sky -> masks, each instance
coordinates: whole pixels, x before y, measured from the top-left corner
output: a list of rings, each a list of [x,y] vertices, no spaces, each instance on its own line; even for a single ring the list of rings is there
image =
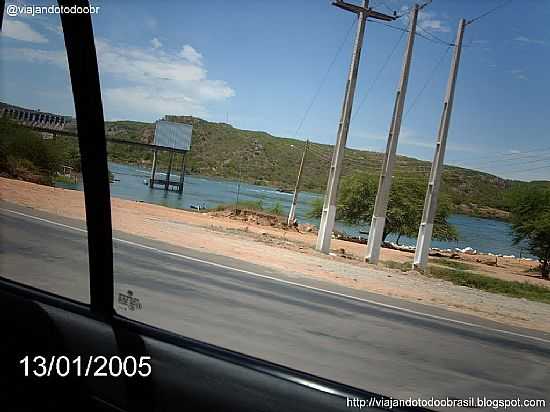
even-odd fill
[[[92,1],[100,9],[93,19],[105,116],[107,120],[155,121],[167,114],[194,115],[210,121],[227,122],[241,129],[266,131],[274,135],[334,145],[356,28],[356,17],[324,0],[140,1]],[[495,7],[502,6],[466,27],[445,159],[446,163],[486,171],[503,177],[524,180],[550,180],[550,106],[547,101],[550,90],[550,0],[434,0],[420,13],[419,24],[424,37],[416,37],[399,144],[397,153],[431,161],[453,52],[446,43],[453,43],[460,18],[470,20]],[[74,111],[59,15],[5,15],[0,41],[0,101],[66,115]],[[384,151],[405,47],[407,21],[406,12],[414,0],[372,0],[369,5],[380,12],[406,14],[390,26],[371,21],[367,22],[347,147]],[[49,5],[54,3],[7,0],[6,5]]]

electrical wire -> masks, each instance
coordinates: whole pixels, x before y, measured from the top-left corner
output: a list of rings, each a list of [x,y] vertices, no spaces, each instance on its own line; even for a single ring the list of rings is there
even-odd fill
[[[408,114],[412,111],[421,96],[428,86],[433,80],[435,76],[434,76],[439,67],[442,63],[447,54],[451,48],[449,45],[434,66],[430,73],[430,74],[419,92],[414,98],[404,115],[404,119],[407,118]]]
[[[435,44],[442,45],[455,45],[450,43],[441,40],[439,41],[433,38],[428,37],[428,36],[423,34],[418,31],[416,31],[415,35],[422,38]],[[368,20],[395,30],[409,33],[409,29],[407,29],[391,25],[382,21],[377,20],[373,19]]]
[[[299,124],[294,135],[297,136],[303,125],[310,111],[327,79],[329,74],[344,46],[347,40],[352,29],[356,25],[356,20],[354,20],[348,29],[333,58],[330,63],[309,104],[301,119]]]
[[[442,44],[443,45],[450,46],[454,46],[454,43],[452,43],[442,39],[431,32],[422,27],[420,24],[417,24],[417,28],[427,36],[431,37],[436,42],[438,42]]]
[[[402,32],[400,36],[383,63],[369,87],[366,91],[365,94],[357,108],[351,116],[350,123],[355,117],[358,113],[365,102],[368,96],[377,83],[382,73],[391,59],[397,48],[404,36],[406,32]]]
[[[503,164],[504,167],[516,167],[518,163],[509,163],[512,162],[520,161],[523,162],[529,162],[529,164],[535,163],[539,163],[543,161],[549,161],[550,157],[545,157],[539,158],[532,156],[530,156],[525,158],[503,159],[495,159],[483,162],[485,164],[499,163]]]
[[[308,151],[310,152],[322,160],[329,162],[331,162],[331,159],[324,153],[318,148],[316,147],[312,144],[309,145]]]
[[[493,8],[470,20],[465,23],[468,25],[492,13],[500,8],[505,6],[511,3],[513,1],[511,0],[506,0],[501,3]]]
[[[406,112],[404,118],[412,111],[424,91],[433,80],[435,73],[443,61],[448,52],[454,45],[440,38],[418,24],[417,28],[421,31],[416,33],[420,37],[437,44],[446,45],[447,47],[445,51],[437,62],[432,70],[430,75]],[[369,94],[394,53],[398,45],[401,41],[408,29],[398,27],[376,20],[368,19],[374,22],[402,32],[401,36],[396,43],[367,91],[365,95],[352,116],[352,120],[357,115]],[[404,169],[400,169],[400,165],[396,165],[393,175],[400,179],[413,179],[418,180],[418,176],[427,178],[431,170],[431,165],[422,166],[418,165],[413,168],[404,166]],[[383,161],[380,154],[378,159],[366,159],[363,161],[349,158],[343,159],[347,166],[358,166],[367,171],[367,173],[371,170],[381,168]],[[548,158],[536,159],[540,155],[541,149],[534,149],[520,153],[516,156],[500,159],[492,159],[484,163],[488,163],[516,161],[527,158],[536,158],[532,163],[548,160]],[[507,0],[495,7],[468,21],[468,25],[486,16],[511,2],[513,0]],[[322,153],[320,148],[315,148],[311,152],[324,161],[330,162],[331,161],[326,154]],[[522,173],[534,170],[540,170],[550,167],[550,164],[538,167],[512,171],[508,173]],[[466,179],[450,178],[444,174],[443,179],[446,182],[459,181],[465,181],[468,177]],[[538,152],[537,155],[523,156],[531,152]],[[399,176],[399,173],[406,173],[408,176]],[[308,108],[304,117],[306,117],[311,107]],[[406,14],[406,12],[396,17],[399,18]],[[330,64],[328,72],[333,63]],[[318,93],[316,92],[313,101]],[[327,79],[323,78],[323,83]],[[390,9],[385,3],[386,8]],[[300,129],[303,119],[299,127]]]
[[[526,172],[543,169],[550,168],[550,164],[549,164],[547,165],[546,165],[534,168],[529,168],[520,170],[516,170],[505,172],[508,173],[521,173]]]
[[[383,5],[387,6],[385,7],[394,13],[396,13],[395,16],[396,19],[398,19],[404,16],[404,15],[408,15],[410,13],[414,6],[409,7],[404,9],[400,14],[397,14],[395,10],[391,10],[386,4]],[[433,0],[428,0],[419,6],[419,10],[421,10],[425,7],[432,3]]]
[[[504,152],[498,153],[488,156],[479,157],[474,160],[467,161],[466,164],[473,164],[473,162],[477,162],[481,160],[488,159],[492,159],[485,161],[485,163],[503,161],[507,161],[511,160],[531,158],[540,156],[540,153],[544,153],[550,151],[550,147],[540,148],[532,149],[518,153],[512,154],[508,152]],[[506,156],[505,158],[493,159],[497,156]],[[530,154],[534,152],[538,154]]]

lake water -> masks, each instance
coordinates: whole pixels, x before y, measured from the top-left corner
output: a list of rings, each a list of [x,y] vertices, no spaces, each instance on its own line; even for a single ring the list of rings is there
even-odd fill
[[[197,176],[185,176],[184,193],[166,192],[161,189],[150,189],[143,181],[148,180],[150,171],[139,167],[119,164],[110,162],[109,167],[114,176],[118,180],[111,184],[111,194],[115,197],[163,205],[172,208],[191,209],[191,205],[203,205],[209,208],[226,203],[235,203],[238,189],[238,182],[225,180],[219,180]],[[478,218],[461,215],[451,215],[448,221],[457,228],[460,240],[451,242],[432,241],[432,246],[443,248],[460,248],[471,247],[481,252],[491,252],[497,254],[520,256],[520,247],[514,245],[509,223],[495,220]],[[241,183],[239,191],[239,201],[262,201],[264,208],[269,209],[279,203],[287,214],[291,204],[292,194],[279,192],[273,188]],[[309,209],[311,201],[321,195],[302,191],[299,195],[297,210],[297,218],[300,223],[310,223],[318,226],[319,221],[315,219],[309,219],[304,216]],[[368,225],[363,226],[349,225],[342,222],[336,222],[336,229],[350,235],[366,237],[362,235],[358,231],[368,232]],[[415,245],[416,239],[401,236],[400,243],[410,245]],[[78,186],[60,185],[59,186],[82,189]],[[172,174],[172,180],[178,180],[179,176]],[[395,241],[390,235],[387,240]],[[523,251],[522,256],[530,256]]]

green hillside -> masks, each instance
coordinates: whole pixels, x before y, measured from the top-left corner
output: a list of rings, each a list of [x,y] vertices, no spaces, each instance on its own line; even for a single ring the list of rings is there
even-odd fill
[[[304,144],[301,140],[276,137],[264,132],[241,130],[224,123],[214,123],[188,116],[172,116],[170,120],[193,124],[193,138],[191,150],[187,159],[187,173],[236,180],[241,176],[242,181],[285,189],[293,189]],[[34,132],[2,119],[2,138],[0,142],[1,172],[14,176],[35,176],[31,180],[51,180],[62,164],[71,165],[78,171],[78,147],[75,138],[65,137],[44,141]],[[473,170],[451,166],[446,166],[443,177],[443,191],[450,200],[455,212],[471,215],[507,219],[509,194],[517,189],[544,186],[550,188],[550,181],[521,182],[503,179],[493,175]],[[333,146],[312,143],[308,153],[303,176],[303,190],[322,193],[325,187]],[[129,121],[105,122],[106,133],[110,138],[153,143],[154,124]],[[383,154],[346,148],[343,175],[348,175],[360,172],[366,172],[378,176]],[[152,152],[145,148],[110,142],[108,146],[110,161],[151,166]],[[399,156],[394,175],[396,179],[427,182],[431,163],[412,158]],[[56,160],[47,171],[32,154],[51,152]],[[22,143],[25,138],[45,147],[39,150],[29,149],[32,145]],[[168,154],[163,152],[160,156],[160,169],[168,165]]]
[[[214,123],[190,116],[172,116],[169,120],[193,124],[193,136],[192,147],[187,160],[188,173],[237,180],[241,174],[243,181],[287,189],[292,189],[305,142],[295,139],[275,137],[265,132],[241,130],[224,123]],[[446,166],[443,176],[443,191],[449,196],[456,212],[472,215],[507,218],[507,194],[514,188],[529,185],[542,185],[550,187],[550,181],[528,183],[504,179],[487,173],[453,166]],[[332,146],[313,143],[304,168],[303,190],[322,192],[326,184]],[[348,175],[360,171],[378,175],[382,160],[382,153],[350,149],[346,149],[343,175]],[[106,122],[106,132],[111,137],[152,143],[154,124],[126,121]],[[401,179],[420,179],[427,182],[431,163],[412,158],[399,156],[394,176]],[[110,160],[150,165],[152,158],[150,151],[125,145],[109,143]],[[161,157],[161,166],[166,165],[168,158],[166,154]]]

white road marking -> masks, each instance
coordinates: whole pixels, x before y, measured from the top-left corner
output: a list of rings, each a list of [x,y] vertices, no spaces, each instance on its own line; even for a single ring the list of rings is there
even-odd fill
[[[350,299],[393,310],[428,318],[457,324],[470,327],[517,337],[525,338],[541,342],[546,344],[550,344],[550,340],[539,337],[491,327],[441,316],[418,311],[369,299],[363,298],[312,286],[279,278],[229,266],[164,250],[123,239],[113,237],[113,240],[118,242],[123,243],[162,254],[176,257],[224,269],[242,273],[259,278],[268,279],[277,282]],[[0,210],[61,227],[81,232],[87,233],[87,230],[16,211],[8,209],[0,208]]]

